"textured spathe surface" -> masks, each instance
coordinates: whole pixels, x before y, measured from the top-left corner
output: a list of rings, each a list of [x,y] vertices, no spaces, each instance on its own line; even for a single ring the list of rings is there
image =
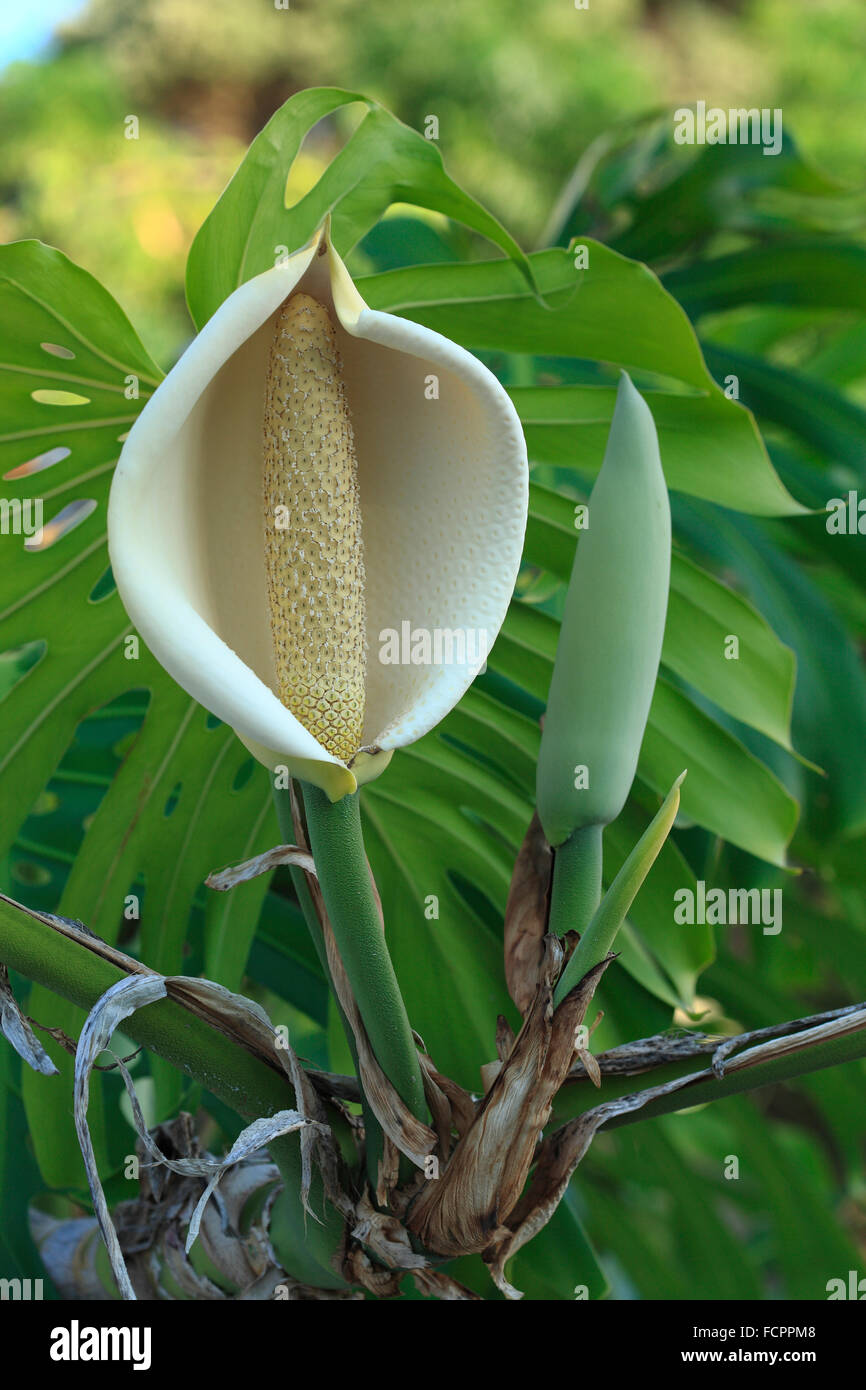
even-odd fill
[[[295,294],[280,307],[268,360],[263,431],[263,479],[265,560],[278,689],[282,701],[329,752],[349,763],[360,747],[363,726],[366,655],[365,586],[360,498],[354,440],[334,327],[324,306],[306,294]]]

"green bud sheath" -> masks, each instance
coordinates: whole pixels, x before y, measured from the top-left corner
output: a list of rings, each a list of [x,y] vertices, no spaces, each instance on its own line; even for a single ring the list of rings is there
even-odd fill
[[[603,464],[590,496],[588,527],[580,537],[569,586],[546,712],[537,773],[537,810],[550,845],[560,847],[578,828],[610,824],[620,813],[633,780],[658,671],[669,591],[671,534],[669,502],[652,414],[627,375],[623,372]]]

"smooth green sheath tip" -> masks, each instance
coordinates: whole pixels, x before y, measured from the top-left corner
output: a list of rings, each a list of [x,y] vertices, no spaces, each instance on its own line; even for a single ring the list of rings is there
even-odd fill
[[[649,407],[623,372],[603,463],[589,499],[588,525],[580,537],[567,595],[546,713],[537,773],[537,807],[543,830],[552,846],[561,846],[579,827],[608,825],[620,814],[633,780],[658,671],[669,591],[671,538],[670,509],[654,423]]]

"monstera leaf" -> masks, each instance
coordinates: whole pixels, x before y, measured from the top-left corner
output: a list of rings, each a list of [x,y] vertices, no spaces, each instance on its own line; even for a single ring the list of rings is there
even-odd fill
[[[494,218],[446,175],[437,146],[404,124],[371,99],[342,89],[320,88],[300,92],[280,108],[252,144],[245,159],[193,243],[187,267],[187,296],[192,317],[199,329],[230,293],[246,280],[270,268],[278,255],[302,246],[330,214],[334,241],[339,250],[350,250],[394,202],[415,204],[445,215],[477,231],[511,256],[530,288],[534,285],[528,262],[514,240]],[[342,107],[358,102],[367,108],[363,120],[312,190],[293,207],[285,206],[285,189],[291,167],[310,128]]]

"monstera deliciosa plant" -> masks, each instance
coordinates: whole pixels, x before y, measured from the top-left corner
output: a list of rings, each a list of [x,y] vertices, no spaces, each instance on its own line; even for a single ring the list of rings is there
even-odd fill
[[[1,248],[4,518],[42,517],[22,544],[3,534],[0,823],[19,889],[0,898],[3,1033],[24,1061],[22,1096],[33,1156],[17,1181],[12,1239],[26,1268],[32,1241],[60,1293],[71,1298],[562,1298],[602,1296],[607,1283],[584,1230],[594,1205],[581,1194],[581,1164],[597,1134],[866,1055],[866,1009],[853,1005],[741,1033],[719,1014],[706,1030],[696,982],[714,955],[710,919],[677,919],[676,896],[697,892],[720,845],[784,868],[798,805],[774,769],[791,748],[794,655],[741,592],[687,556],[676,497],[724,517],[807,518],[772,464],[750,411],[711,377],[688,316],[647,266],[593,239],[570,208],[551,236],[564,243],[526,257],[500,224],[447,177],[436,146],[357,93],[319,88],[293,96],[262,131],[193,243],[186,273],[192,341],[164,378],[107,290],[59,252],[29,240]],[[287,207],[286,178],[308,130],[351,102],[364,103],[363,121],[307,196]],[[443,254],[434,265],[378,264],[396,203],[415,205]],[[32,823],[67,829],[74,817],[78,850],[20,887]],[[463,257],[445,255],[457,224]]]

